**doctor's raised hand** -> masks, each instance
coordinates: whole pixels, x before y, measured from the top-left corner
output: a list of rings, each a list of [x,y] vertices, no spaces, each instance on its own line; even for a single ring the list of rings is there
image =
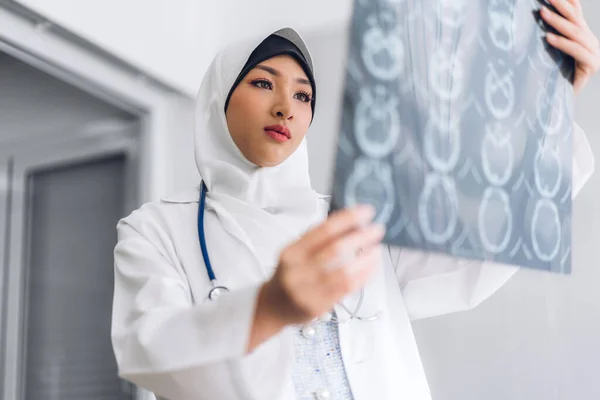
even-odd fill
[[[580,0],[549,0],[560,14],[558,14],[545,7],[541,8],[541,16],[547,23],[558,31],[559,35],[549,32],[546,37],[549,44],[569,55],[575,59],[576,63],[576,67],[574,79],[574,88],[575,94],[578,94],[588,82],[593,75],[600,70],[600,42],[597,36],[592,32],[585,19]]]
[[[377,266],[381,264],[381,250],[379,246],[386,229],[379,224],[370,224],[375,212],[369,205],[336,212],[323,223],[309,232],[299,240],[283,250],[278,267],[272,279],[262,287],[257,306],[255,321],[249,345],[249,350],[288,325],[306,323],[328,312],[347,295],[361,289]]]

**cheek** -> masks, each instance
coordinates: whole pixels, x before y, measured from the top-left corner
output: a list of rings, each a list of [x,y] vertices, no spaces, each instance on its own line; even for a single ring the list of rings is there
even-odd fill
[[[236,105],[237,107],[237,111],[239,123],[243,126],[248,124],[257,119],[261,116],[264,111],[264,100],[259,97],[261,96],[247,96],[245,100]]]
[[[295,117],[296,115],[295,122],[295,129],[299,135],[299,136],[304,137],[310,125],[312,118],[312,111],[309,105],[307,108],[306,106],[300,106],[295,112]]]
[[[243,140],[249,131],[248,127],[253,127],[260,122],[260,120],[264,107],[264,99],[261,99],[260,96],[252,96],[251,93],[246,92],[244,93],[233,93],[238,96],[232,96],[227,114],[226,114],[228,126],[232,136],[239,140]]]

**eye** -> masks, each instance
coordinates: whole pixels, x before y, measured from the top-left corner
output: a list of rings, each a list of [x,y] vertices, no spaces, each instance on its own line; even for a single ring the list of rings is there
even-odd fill
[[[305,92],[298,92],[297,94],[296,92],[295,98],[303,102],[308,103],[312,100],[311,96],[309,93]]]
[[[258,88],[270,90],[272,90],[272,86],[271,82],[265,79],[259,79],[251,82],[252,84]]]

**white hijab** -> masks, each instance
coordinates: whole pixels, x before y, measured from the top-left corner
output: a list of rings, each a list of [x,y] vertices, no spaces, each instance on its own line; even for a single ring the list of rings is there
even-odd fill
[[[276,167],[260,168],[248,161],[235,144],[229,132],[224,112],[225,102],[230,90],[253,50],[269,35],[229,47],[217,54],[204,77],[197,99],[195,122],[195,154],[198,171],[208,189],[206,200],[206,209],[215,211],[224,229],[247,245],[256,257],[263,268],[271,269],[276,266],[280,251],[288,244],[305,233],[308,228],[323,219],[325,208],[320,196],[312,189],[309,176],[307,149],[305,140],[289,158]],[[305,43],[296,31],[286,27],[273,33],[289,40],[299,48],[313,70],[312,60]],[[212,230],[209,225],[205,231]]]

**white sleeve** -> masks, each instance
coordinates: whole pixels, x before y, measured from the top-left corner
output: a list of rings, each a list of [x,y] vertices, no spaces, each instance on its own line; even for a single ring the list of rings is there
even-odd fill
[[[474,308],[499,289],[518,271],[518,267],[486,262],[464,260],[455,257],[439,254],[433,254],[407,249],[390,248],[390,254],[402,292],[406,307],[411,319],[420,319]],[[572,197],[576,196],[594,172],[594,157],[585,134],[578,125],[575,125],[573,140]]]
[[[122,221],[118,225],[118,243],[115,249],[115,281],[112,323],[112,341],[120,376],[163,397],[171,399],[184,399],[197,398],[202,389],[202,382],[226,366],[225,361],[245,356],[259,287],[255,286],[222,295],[216,303],[193,305],[185,279],[159,248],[160,244],[155,245],[130,225]]]
[[[572,176],[572,196],[574,199],[589,180],[593,174],[595,169],[595,159],[589,142],[584,132],[578,124],[574,124],[574,128],[573,143],[572,141],[573,151]]]

